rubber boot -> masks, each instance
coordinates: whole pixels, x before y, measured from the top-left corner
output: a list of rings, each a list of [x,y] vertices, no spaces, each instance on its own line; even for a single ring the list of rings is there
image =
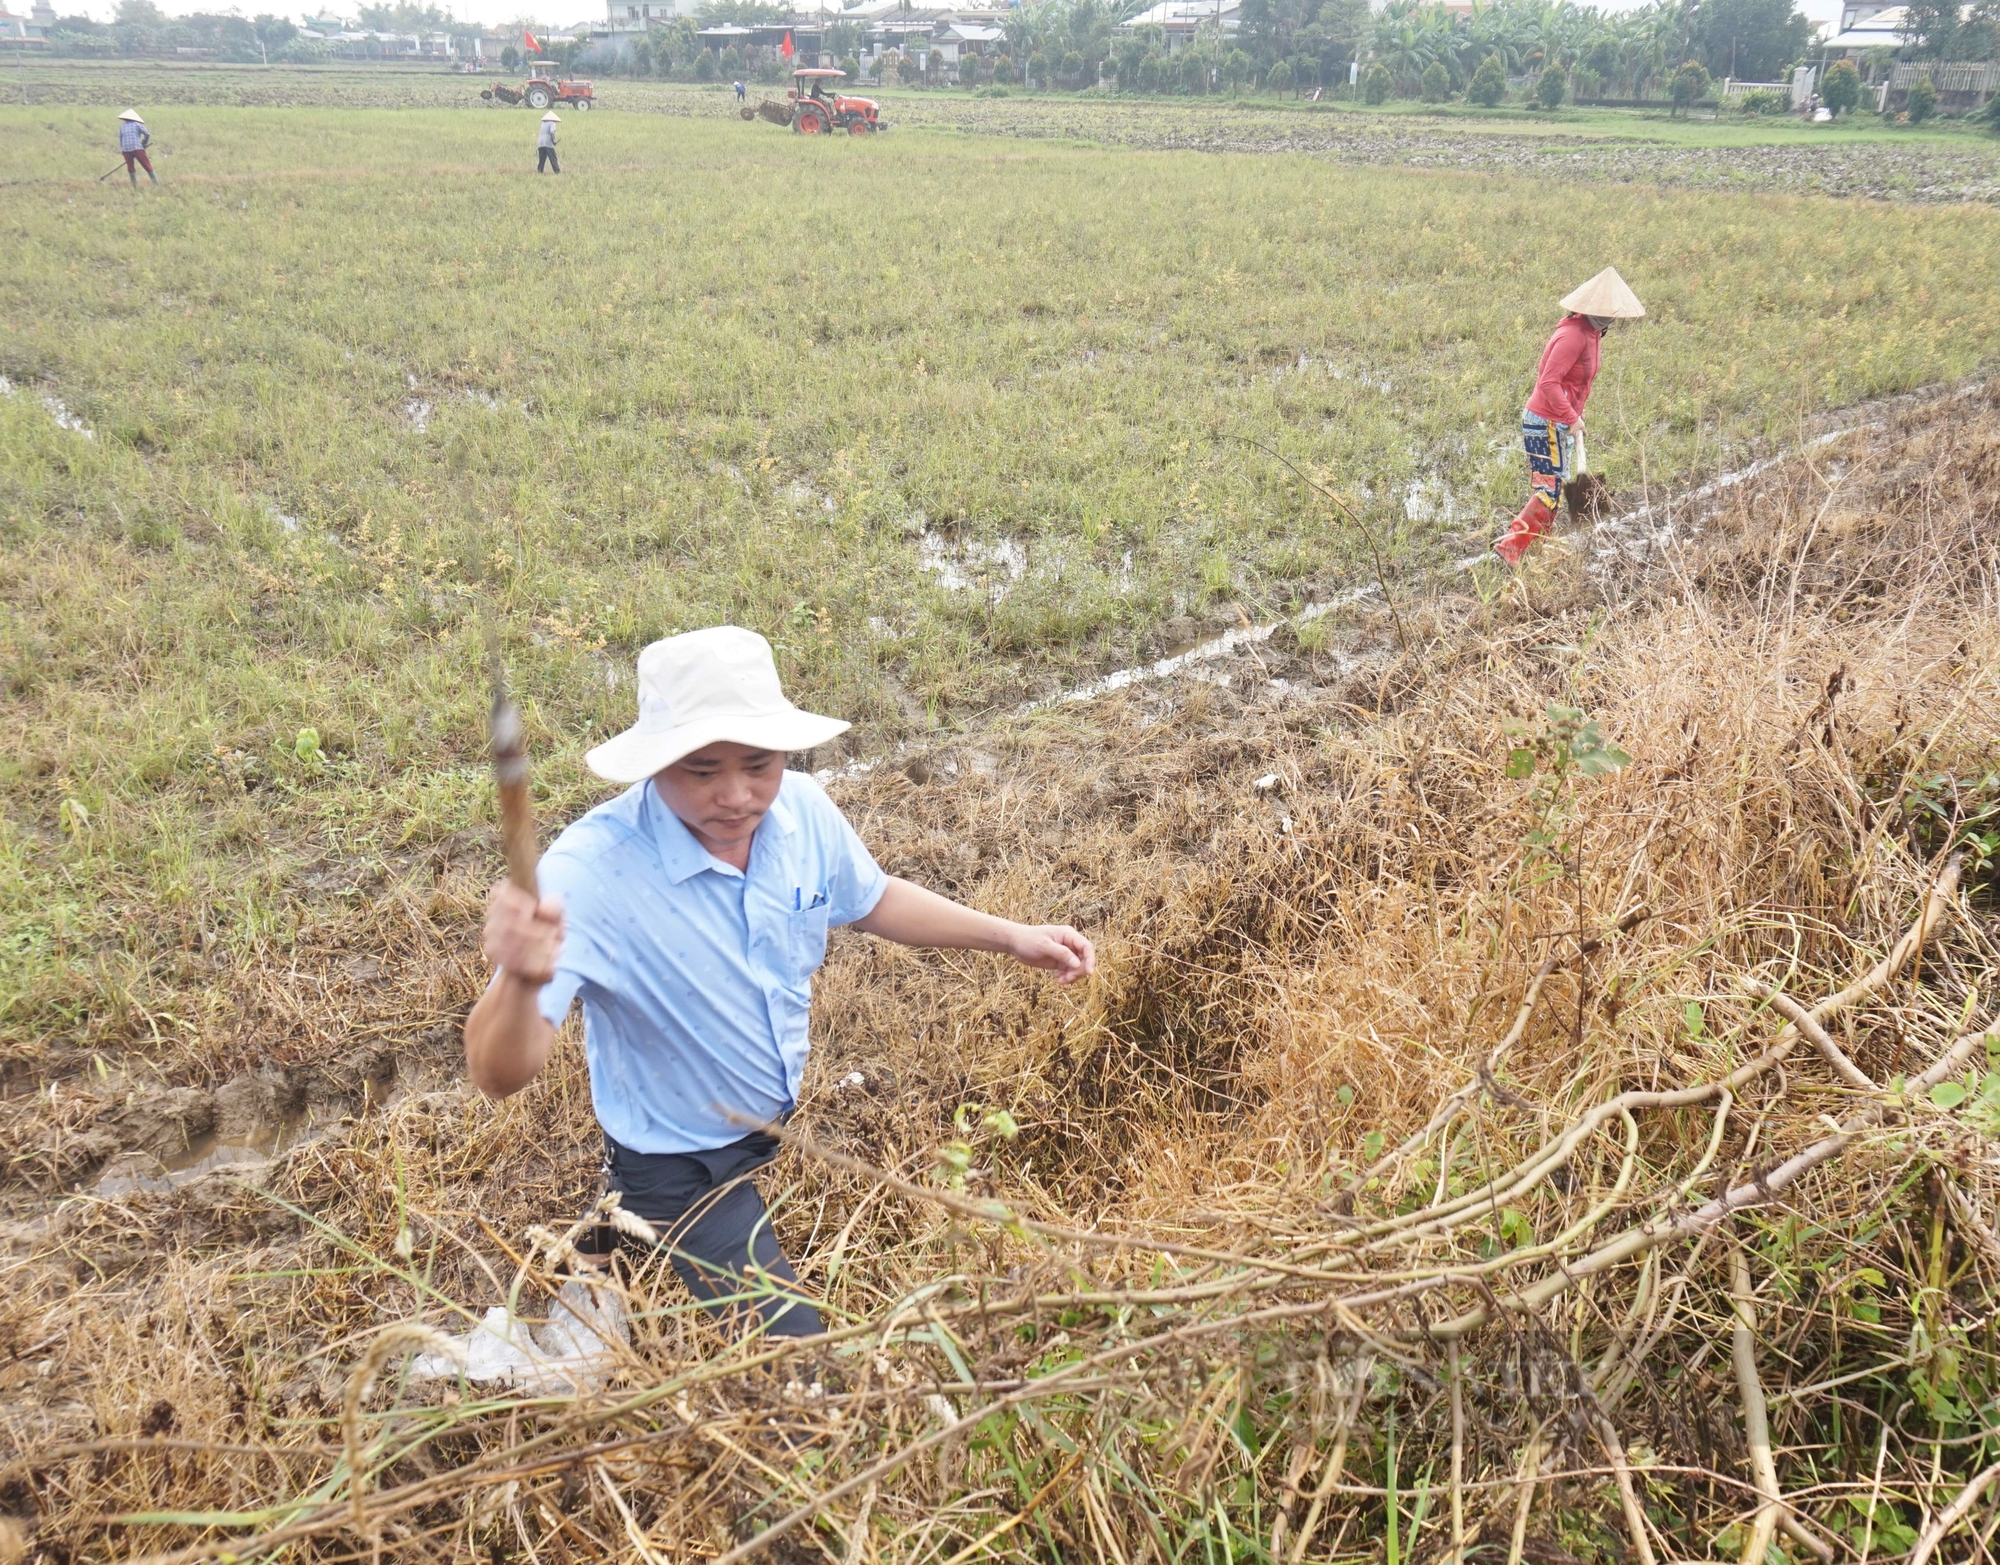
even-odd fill
[[[1550,530],[1555,513],[1543,496],[1538,493],[1523,507],[1506,532],[1494,545],[1495,552],[1509,565],[1518,565],[1530,546]]]

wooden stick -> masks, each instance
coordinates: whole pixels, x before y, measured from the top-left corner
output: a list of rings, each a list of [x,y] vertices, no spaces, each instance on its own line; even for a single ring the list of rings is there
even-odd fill
[[[531,895],[538,895],[537,866],[539,857],[529,787],[529,768],[520,711],[509,695],[497,646],[488,650],[493,696],[490,724],[493,768],[499,799],[503,844],[510,883]]]

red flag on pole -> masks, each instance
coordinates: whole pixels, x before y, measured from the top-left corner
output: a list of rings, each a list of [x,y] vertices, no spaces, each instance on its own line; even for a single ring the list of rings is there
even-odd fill
[[[526,49],[531,52],[538,53],[545,52],[530,30],[524,30],[524,41]]]
[[[792,32],[788,30],[785,35],[780,47],[781,56],[788,60],[794,57],[795,51]]]

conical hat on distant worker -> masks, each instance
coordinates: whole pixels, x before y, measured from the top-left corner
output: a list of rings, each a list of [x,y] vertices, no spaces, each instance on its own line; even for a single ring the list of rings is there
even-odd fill
[[[118,117],[121,121],[131,121],[143,123],[142,116],[135,110],[128,110],[121,113]]]
[[[1618,319],[1642,318],[1646,313],[1643,305],[1614,267],[1607,267],[1561,300],[1561,307],[1572,313]]]
[[[552,122],[560,123],[560,117],[553,110],[544,114],[541,120],[545,123]]]

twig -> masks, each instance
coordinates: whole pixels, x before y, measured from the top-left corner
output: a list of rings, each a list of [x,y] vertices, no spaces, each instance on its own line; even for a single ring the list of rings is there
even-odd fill
[[[1448,1361],[1451,1384],[1452,1445],[1451,1452],[1451,1507],[1453,1544],[1450,1565],[1463,1565],[1466,1548],[1463,1481],[1465,1424],[1461,1344],[1456,1338],[1449,1343]],[[1648,1558],[1641,1565],[1654,1565]]]
[[[1756,1365],[1756,1322],[1753,1284],[1746,1251],[1740,1242],[1732,1252],[1732,1294],[1734,1322],[1730,1344],[1752,1470],[1764,1503],[1760,1504],[1742,1554],[1743,1565],[1763,1565],[1784,1504],[1772,1454],[1767,1408]]]
[[[1521,1459],[1517,1495],[1506,1565],[1522,1565],[1527,1525],[1542,1461],[1543,1446],[1548,1426],[1546,1421],[1534,1431]]]
[[[1335,1441],[1324,1470],[1311,1498],[1307,1514],[1292,1549],[1289,1565],[1300,1565],[1316,1531],[1327,1499],[1335,1490],[1344,1466],[1350,1435],[1372,1372],[1372,1362],[1365,1359],[1354,1365],[1354,1388],[1336,1433]]]
[[[1954,1501],[1939,1514],[1921,1538],[1909,1558],[1908,1565],[1927,1565],[1944,1537],[1963,1519],[1984,1492],[2000,1474],[2000,1462],[1987,1467],[1966,1484]]]
[[[1842,1079],[1859,1090],[1874,1093],[1880,1090],[1876,1083],[1859,1069],[1817,1021],[1812,1014],[1783,992],[1753,977],[1744,977],[1740,981],[1746,989],[1766,1000],[1801,1032]]]
[[[1647,1530],[1647,1522],[1633,1484],[1624,1444],[1610,1420],[1600,1412],[1595,1421],[1600,1440],[1612,1464],[1622,1510],[1639,1565],[1657,1565]]]

